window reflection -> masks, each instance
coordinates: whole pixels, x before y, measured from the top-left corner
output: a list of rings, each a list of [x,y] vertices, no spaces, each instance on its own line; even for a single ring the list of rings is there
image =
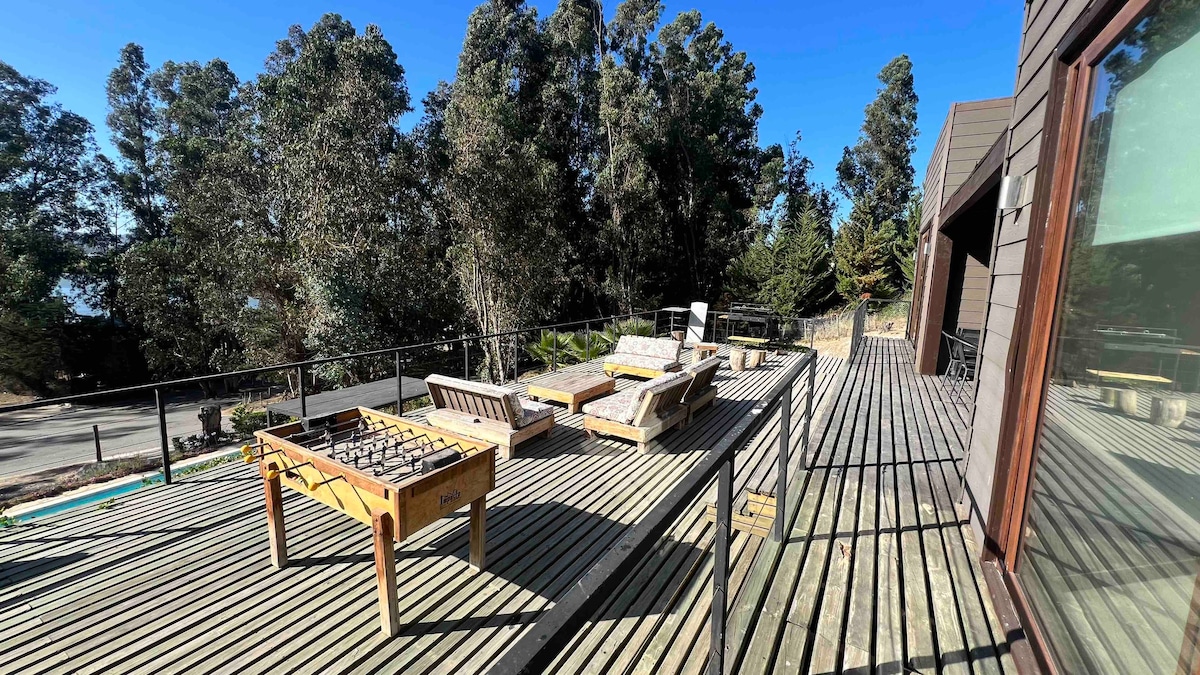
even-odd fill
[[[1096,68],[1075,193],[1064,290],[1059,300],[1056,351],[1053,355],[1029,519],[1019,576],[1059,666],[1066,672],[1157,673],[1198,672],[1197,611],[1200,606],[1200,41],[1200,0],[1166,2],[1131,30]]]

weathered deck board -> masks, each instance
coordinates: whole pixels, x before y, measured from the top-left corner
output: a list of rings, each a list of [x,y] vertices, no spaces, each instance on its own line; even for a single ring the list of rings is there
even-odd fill
[[[226,465],[177,483],[128,494],[107,510],[84,509],[0,534],[0,626],[6,636],[0,671],[152,673],[483,672],[701,457],[701,449],[716,440],[769,389],[789,361],[774,357],[763,370],[719,373],[720,401],[687,428],[668,433],[658,451],[644,456],[623,442],[583,438],[580,417],[560,409],[555,437],[531,443],[518,459],[499,464],[496,491],[489,496],[488,570],[479,576],[468,572],[465,512],[445,519],[397,548],[402,634],[388,641],[378,634],[370,534],[355,521],[292,493],[284,495],[293,565],[278,571],[268,565],[261,485],[251,466]],[[804,383],[795,388],[786,541],[779,543],[736,532],[731,543],[729,669],[747,673],[870,671],[1014,672],[1004,635],[992,611],[965,523],[955,514],[965,437],[957,404],[947,401],[938,382],[913,372],[910,347],[903,341],[871,338],[855,364],[820,360],[811,453],[800,456]],[[703,516],[710,494],[699,499],[560,655],[552,670],[562,673],[700,673],[708,659],[713,527]],[[735,508],[744,508],[747,490],[774,493],[779,425],[777,414],[736,460]],[[595,361],[572,368],[598,372]]]
[[[943,672],[992,673],[1015,672],[1006,638],[987,597],[969,530],[955,512],[964,441],[954,404],[944,400],[937,381],[914,373],[909,345],[901,341],[870,338],[856,363],[848,367],[835,386],[821,423],[814,430],[814,453],[807,471],[796,473],[789,489],[790,537],[781,545],[766,539],[759,543],[753,564],[739,582],[730,616],[727,668],[738,673],[809,672]],[[630,664],[605,657],[628,647],[616,621],[602,614],[589,624],[558,672],[575,672],[578,664],[589,664],[589,672],[692,673],[704,667],[708,642],[707,610],[711,580],[704,568],[687,579],[678,608],[664,607],[651,643],[675,645],[669,653],[687,655],[666,659],[641,658]],[[684,623],[698,627],[695,632],[677,630]]]
[[[284,493],[292,566],[276,571],[268,563],[261,483],[250,466],[228,464],[173,484],[120,496],[109,510],[83,509],[0,533],[0,626],[6,627],[1,672],[316,672],[320,671],[467,672],[484,670],[700,458],[705,445],[716,440],[764,394],[795,356],[773,358],[766,367],[738,374],[720,370],[718,403],[685,429],[669,432],[656,452],[643,456],[621,441],[584,439],[580,417],[559,409],[555,437],[531,443],[519,459],[499,464],[496,491],[489,496],[488,571],[476,576],[467,568],[466,512],[447,518],[396,548],[403,632],[389,641],[378,635],[370,533],[357,522],[293,493]],[[703,575],[704,547],[696,548],[710,524],[694,518],[681,522],[670,558],[646,562],[660,570],[660,596],[652,604],[666,606],[677,600],[679,575]],[[738,459],[743,486],[773,486],[773,444],[768,437]],[[745,571],[754,555],[754,542],[742,541],[737,559]],[[838,362],[823,359],[818,387],[825,390]],[[644,604],[628,609],[637,628],[655,608]],[[574,367],[598,372],[597,362]],[[622,378],[619,389],[634,384]]]

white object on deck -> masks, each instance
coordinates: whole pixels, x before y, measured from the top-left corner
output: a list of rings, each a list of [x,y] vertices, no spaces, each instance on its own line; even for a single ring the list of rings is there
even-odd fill
[[[704,332],[708,308],[708,304],[704,302],[693,302],[690,307],[687,332],[685,343],[694,344],[704,342]]]

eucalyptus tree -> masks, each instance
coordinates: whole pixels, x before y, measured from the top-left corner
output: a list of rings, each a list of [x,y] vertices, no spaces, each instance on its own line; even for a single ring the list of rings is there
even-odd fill
[[[161,170],[157,165],[158,108],[150,80],[151,71],[145,60],[143,48],[135,43],[130,43],[121,49],[117,66],[110,72],[106,84],[108,111],[106,119],[118,156],[110,172],[110,177],[120,197],[122,206],[132,219],[131,238],[136,241],[145,241],[165,236],[167,232]]]
[[[915,148],[918,97],[915,92],[911,60],[903,53],[888,63],[877,76],[883,87],[878,89],[876,98],[867,106],[859,139],[853,147],[846,147],[837,168],[838,190],[856,204],[868,196],[872,205],[872,215],[878,222],[899,221],[907,207],[914,185],[914,169],[910,161]]]
[[[120,307],[138,330],[147,364],[159,377],[192,375],[234,369],[247,364],[236,322],[246,299],[242,269],[246,259],[237,255],[241,214],[239,197],[247,190],[234,189],[229,177],[240,169],[231,152],[244,130],[237,122],[249,116],[238,97],[238,79],[225,62],[216,59],[207,64],[167,62],[144,78],[154,100],[153,166],[165,203],[165,228],[160,237],[135,240],[120,258]]]
[[[606,207],[601,229],[605,250],[614,261],[607,286],[625,308],[673,297],[710,297],[722,288],[729,260],[744,248],[744,233],[754,226],[756,189],[764,155],[757,146],[757,124],[762,111],[755,101],[754,69],[744,52],[735,51],[718,28],[694,11],[680,13],[673,21],[659,28],[663,5],[653,0],[628,0],[620,5],[608,27],[601,73],[601,119],[605,136],[596,168],[598,191]]]
[[[918,97],[915,92],[911,61],[903,53],[887,64],[877,76],[881,84],[876,97],[866,108],[860,136],[855,146],[844,148],[843,156],[837,167],[838,189],[860,209],[870,203],[870,213],[854,216],[857,222],[867,217],[878,226],[891,222],[890,234],[895,240],[888,245],[903,246],[905,217],[914,189],[914,169],[910,161],[915,148]],[[898,288],[905,285],[905,272],[899,260],[893,260],[888,269],[889,287]],[[871,253],[863,251],[860,255],[871,258]],[[859,239],[851,236],[846,242]]]
[[[104,214],[100,206],[101,171],[96,159],[91,123],[50,100],[56,89],[45,81],[24,76],[0,60],[0,386],[41,393],[52,387],[64,365],[63,348],[72,309],[57,288],[65,275],[83,264],[85,238],[105,229]]]
[[[658,266],[669,243],[670,231],[666,228],[663,206],[659,199],[659,179],[653,163],[653,151],[657,134],[655,127],[659,104],[650,83],[652,57],[650,40],[663,9],[658,0],[628,0],[619,5],[604,37],[598,44],[602,52],[599,115],[603,138],[595,169],[598,196],[602,206],[599,237],[601,258],[608,261],[603,289],[622,311],[629,311],[648,300],[665,282],[668,271]]]
[[[545,77],[545,45],[534,10],[519,1],[484,2],[471,13],[444,122],[448,156],[445,193],[452,240],[449,255],[469,316],[480,333],[501,332],[548,317],[557,307],[566,279],[564,222],[558,218],[560,201],[554,193],[564,174],[544,149],[543,100]],[[504,377],[506,360],[517,354],[494,340],[487,348],[485,365],[493,378]]]

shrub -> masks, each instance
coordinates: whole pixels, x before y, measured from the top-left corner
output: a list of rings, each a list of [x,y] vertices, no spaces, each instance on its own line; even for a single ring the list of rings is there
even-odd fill
[[[261,411],[254,410],[244,404],[239,404],[231,411],[231,422],[235,435],[239,438],[249,438],[255,431],[267,428],[267,414],[265,410]]]

